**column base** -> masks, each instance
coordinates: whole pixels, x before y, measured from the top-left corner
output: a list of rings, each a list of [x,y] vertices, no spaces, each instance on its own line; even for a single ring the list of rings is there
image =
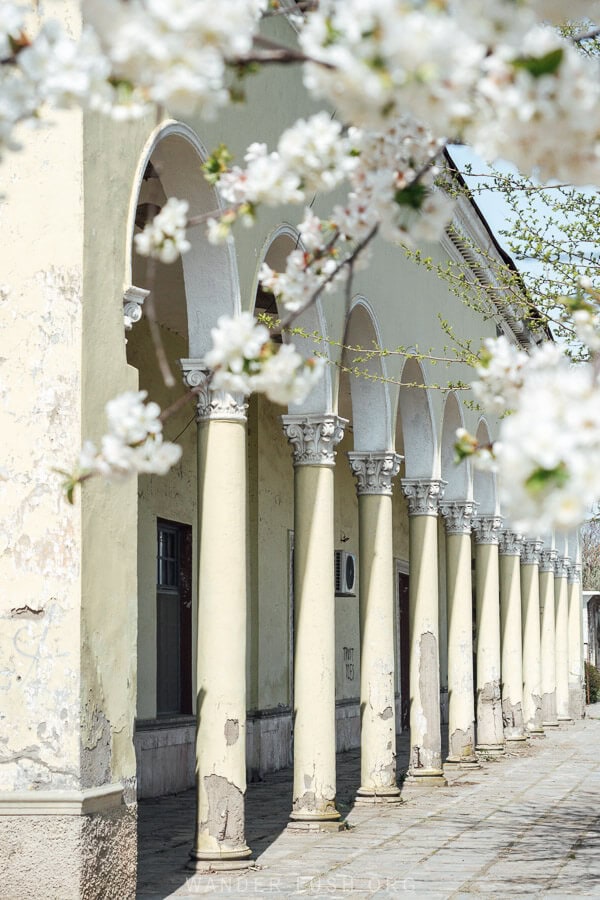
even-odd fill
[[[506,750],[504,744],[489,744],[491,745],[482,744],[475,747],[477,755],[481,754],[485,757],[493,757],[495,758],[500,757],[505,754]]]
[[[286,831],[293,833],[321,833],[340,832],[348,829],[348,823],[344,820],[300,820],[294,819],[289,821],[286,827]]]
[[[549,729],[553,729],[559,728],[560,722],[559,724],[558,720],[556,721],[543,722],[543,726],[544,730]]]
[[[547,737],[542,728],[538,730],[528,730],[528,736],[533,739],[542,739]]]
[[[368,805],[397,804],[403,802],[400,794],[400,790],[397,786],[393,787],[383,788],[378,791],[360,787],[355,799],[355,805]]]
[[[450,769],[454,769],[458,768],[463,769],[474,769],[482,767],[480,763],[475,755],[467,757],[448,757],[443,765]]]
[[[447,786],[447,782],[442,769],[423,769],[409,770],[409,771],[404,783],[407,785],[414,785],[424,787],[430,787]]]
[[[558,725],[560,726],[564,726],[573,724],[574,720],[570,717],[565,717],[559,716],[557,717],[558,721]]]
[[[224,851],[220,856],[212,856],[208,853],[194,850],[190,851],[190,857],[186,865],[186,869],[200,873],[223,872],[232,872],[244,870],[255,863],[252,858],[252,852],[250,848],[234,851]]]

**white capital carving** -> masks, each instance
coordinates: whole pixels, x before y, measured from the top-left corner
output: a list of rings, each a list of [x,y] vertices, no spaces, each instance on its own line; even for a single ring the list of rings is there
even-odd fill
[[[555,561],[555,570],[554,568],[556,578],[564,577],[568,577],[568,572],[572,562],[569,557],[557,557]]]
[[[310,415],[288,415],[282,416],[283,429],[289,442],[292,446],[294,466],[307,465],[334,466],[336,453],[335,448],[342,439],[347,420],[335,415],[312,414]]]
[[[404,478],[401,482],[403,492],[408,502],[408,516],[418,516],[422,515],[437,516],[439,508],[439,504],[443,496],[443,492],[446,482],[438,479],[430,479]]]
[[[197,421],[213,420],[236,421],[245,421],[247,405],[242,394],[232,393],[222,390],[213,390],[210,385],[210,371],[204,365],[202,360],[190,359],[181,359],[180,363],[183,375],[184,384],[189,388],[194,390],[197,396]]]
[[[506,555],[521,556],[523,541],[523,536],[517,533],[509,531],[502,531],[499,540],[499,554]]]
[[[555,564],[558,554],[557,550],[543,549],[540,554],[540,572],[555,572]]]
[[[568,584],[576,584],[581,582],[581,565],[577,564],[574,564],[568,567]]]
[[[151,291],[134,286],[129,286],[124,293],[123,300],[124,328],[130,331],[134,324],[140,321],[142,317],[142,307],[145,300]]]
[[[445,520],[446,534],[470,534],[473,527],[475,518],[477,514],[477,504],[472,501],[443,501],[440,505],[440,511]]]
[[[538,565],[540,560],[540,552],[544,542],[540,540],[524,540],[521,556],[522,565]]]
[[[488,544],[495,545],[499,544],[500,530],[502,526],[502,517],[498,516],[477,516],[473,526],[474,535],[476,543],[481,544]]]
[[[357,495],[363,495],[367,494],[392,495],[392,480],[399,472],[402,456],[393,452],[360,452],[356,451],[347,453],[353,474],[357,482]]]

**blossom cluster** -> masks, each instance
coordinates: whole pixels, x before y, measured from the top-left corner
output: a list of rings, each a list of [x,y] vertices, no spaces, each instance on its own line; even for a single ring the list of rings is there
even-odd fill
[[[189,206],[187,202],[171,197],[151,221],[146,224],[142,232],[135,235],[134,242],[137,253],[143,256],[152,257],[166,263],[172,263],[182,254],[188,251],[191,246],[186,236],[187,218]]]
[[[487,361],[479,370],[481,381],[473,386],[484,407],[494,412],[511,411],[501,420],[499,440],[492,449],[499,480],[501,501],[509,519],[517,530],[533,535],[554,529],[568,529],[579,525],[600,495],[600,379],[593,363],[573,365],[558,346],[547,343],[527,354],[513,347],[503,338],[487,342]],[[469,445],[469,436],[461,432],[457,449],[464,456],[477,451],[476,442]],[[483,457],[484,466],[489,467],[490,453],[486,447]]]
[[[135,474],[153,474],[164,475],[179,461],[182,451],[180,446],[163,440],[160,406],[153,402],[146,403],[147,391],[128,391],[109,401],[106,406],[108,430],[101,440],[99,449],[92,441],[86,441],[80,453],[76,476],[70,476],[69,483],[71,490],[75,483],[84,481],[94,475],[101,475],[110,479],[121,478]]]
[[[281,404],[297,404],[302,403],[322,376],[325,363],[321,358],[303,358],[293,345],[286,343],[278,346],[271,341],[268,329],[246,311],[235,317],[220,317],[216,328],[212,329],[213,348],[205,355],[205,362],[213,371],[210,387],[248,395],[253,392],[263,393],[274,402]]]

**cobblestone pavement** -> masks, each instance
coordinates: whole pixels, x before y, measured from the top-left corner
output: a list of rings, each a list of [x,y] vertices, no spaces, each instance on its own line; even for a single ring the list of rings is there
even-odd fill
[[[394,807],[354,806],[352,801],[359,781],[358,751],[338,756],[338,804],[350,828],[340,833],[298,834],[285,831],[291,800],[291,770],[282,771],[248,787],[247,838],[256,855],[255,867],[241,875],[195,875],[184,869],[193,835],[194,791],[139,804],[139,900],[195,897],[206,894],[232,898],[262,894],[269,897],[354,898],[496,898],[600,896],[600,706],[588,709],[588,717],[534,742],[523,751],[508,753],[503,759],[486,762],[478,769],[449,774],[449,787],[426,788],[404,785],[402,795],[405,802]],[[400,771],[406,762],[407,742],[401,736],[399,750]]]

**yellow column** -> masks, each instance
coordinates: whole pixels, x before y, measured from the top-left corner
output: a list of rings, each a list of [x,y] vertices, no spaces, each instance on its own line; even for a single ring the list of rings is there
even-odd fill
[[[409,678],[410,682],[410,742],[409,777],[413,782],[425,785],[445,785],[442,766],[440,705],[437,518],[439,501],[444,488],[441,480],[402,479],[402,488],[408,502],[409,524],[409,630],[410,652]]]
[[[567,577],[570,561],[568,557],[560,557],[556,559],[554,585],[556,612],[556,692],[557,718],[559,723],[568,723],[572,721],[569,708],[569,603]]]
[[[334,503],[334,480],[335,448],[343,436],[344,420],[334,415],[282,416],[285,434],[293,449],[294,469],[294,604],[295,608],[294,697],[294,766],[292,823],[297,828],[322,830],[340,818],[336,805],[335,660]]]
[[[502,683],[501,687],[504,736],[507,743],[517,746],[526,740],[523,718],[523,684],[520,558],[523,540],[521,536],[509,531],[503,531],[500,537],[499,549],[500,559],[500,601],[501,623],[501,661]]]
[[[569,567],[568,574],[568,596],[569,610],[568,619],[569,641],[569,678],[570,710],[572,718],[582,718],[584,713],[583,674],[583,646],[582,621],[581,568],[578,564]]]
[[[246,408],[242,398],[221,391],[213,392],[207,386],[207,374],[195,360],[181,360],[187,386],[198,388],[198,576],[196,773],[197,795],[197,816],[195,838],[189,866],[195,870],[236,869],[247,867],[251,852],[245,842],[246,739]]]
[[[361,763],[361,782],[356,802],[398,802],[401,794],[396,781],[396,745],[394,673],[394,582],[392,516],[392,480],[399,471],[401,457],[392,452],[384,453],[350,452],[348,456],[357,484],[359,512],[359,586],[360,642]]]
[[[449,702],[449,752],[447,763],[468,766],[478,765],[475,753],[474,690],[473,667],[473,639],[471,530],[476,511],[476,504],[470,501],[444,501],[440,506],[446,525],[446,550],[448,617],[448,680]]]
[[[499,565],[498,542],[502,519],[497,516],[480,516],[475,519],[474,532],[476,544],[476,730],[477,738],[476,749],[492,755],[504,753],[504,740],[501,695],[501,649],[500,626]]]
[[[541,682],[542,722],[544,729],[558,727],[556,704],[556,658],[555,649],[556,639],[555,616],[554,576],[557,551],[546,548],[541,551],[540,560],[540,603],[541,625]]]
[[[526,730],[530,735],[543,735],[541,700],[540,617],[539,584],[539,555],[543,542],[539,540],[526,540],[523,545],[521,561],[522,632],[523,660],[523,717]]]

